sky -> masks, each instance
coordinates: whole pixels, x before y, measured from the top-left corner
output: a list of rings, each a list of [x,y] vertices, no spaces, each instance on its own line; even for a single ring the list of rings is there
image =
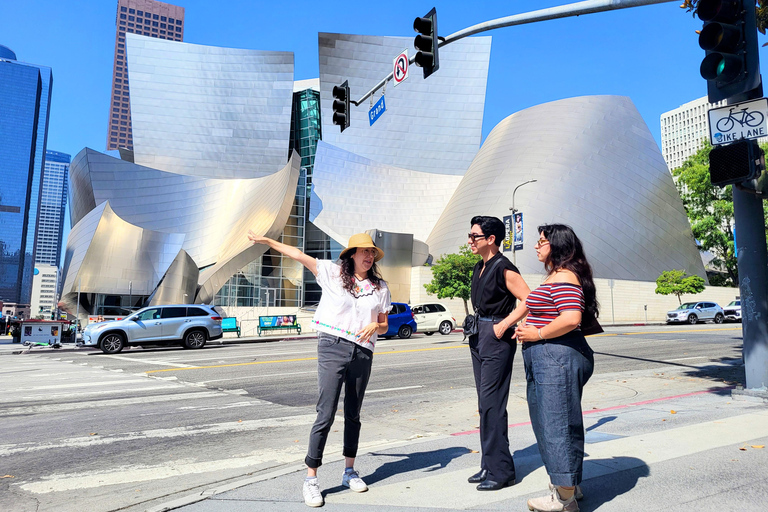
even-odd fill
[[[698,71],[705,52],[699,48],[696,32],[703,24],[680,7],[678,1],[498,29],[482,34],[493,38],[483,125],[483,141],[493,127],[510,114],[535,105],[569,97],[605,94],[628,96],[634,103],[660,145],[659,115],[706,94],[706,83]],[[249,0],[178,0],[172,3],[185,7],[185,42],[215,46],[295,52],[295,80],[318,78],[318,32],[414,37],[413,18],[424,15],[433,7],[437,8],[439,34],[443,36],[488,20],[569,3],[565,0],[520,1],[392,0],[377,3],[288,0],[280,2]],[[3,0],[0,21],[0,43],[15,51],[19,60],[52,67],[54,77],[47,148],[74,156],[86,146],[99,151],[105,150],[115,38],[116,0]],[[332,5],[354,5],[340,10]],[[552,129],[557,130],[557,120],[552,121]]]

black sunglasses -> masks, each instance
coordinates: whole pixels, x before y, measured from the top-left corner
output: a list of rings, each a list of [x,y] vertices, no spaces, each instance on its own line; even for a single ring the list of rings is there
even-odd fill
[[[482,234],[468,233],[468,238],[474,241],[475,241],[479,239],[483,239],[487,238],[487,235]]]

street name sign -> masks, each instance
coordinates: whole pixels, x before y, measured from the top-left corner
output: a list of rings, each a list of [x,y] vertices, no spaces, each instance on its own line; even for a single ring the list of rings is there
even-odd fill
[[[382,96],[372,107],[369,111],[369,120],[371,127],[377,119],[386,111],[385,98],[382,94]]]
[[[394,85],[396,86],[403,82],[404,80],[408,78],[409,70],[409,64],[408,51],[409,50],[405,49],[394,59],[393,64],[393,75]]]
[[[714,109],[708,111],[710,138],[712,145],[719,145],[731,143],[743,139],[756,139],[768,136],[768,98],[759,99]]]

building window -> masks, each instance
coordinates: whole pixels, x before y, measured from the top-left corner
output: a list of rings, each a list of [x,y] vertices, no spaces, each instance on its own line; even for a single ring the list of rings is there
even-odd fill
[[[160,20],[164,22],[168,20],[167,19],[165,16],[161,16]]]
[[[154,20],[158,20],[159,19],[159,15],[157,14],[153,14],[152,17]]]

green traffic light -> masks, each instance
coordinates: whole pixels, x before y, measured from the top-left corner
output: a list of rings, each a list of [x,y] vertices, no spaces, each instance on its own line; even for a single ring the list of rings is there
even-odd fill
[[[717,68],[716,72],[718,77],[721,76],[725,68],[725,60],[723,59],[722,58],[717,66]]]

